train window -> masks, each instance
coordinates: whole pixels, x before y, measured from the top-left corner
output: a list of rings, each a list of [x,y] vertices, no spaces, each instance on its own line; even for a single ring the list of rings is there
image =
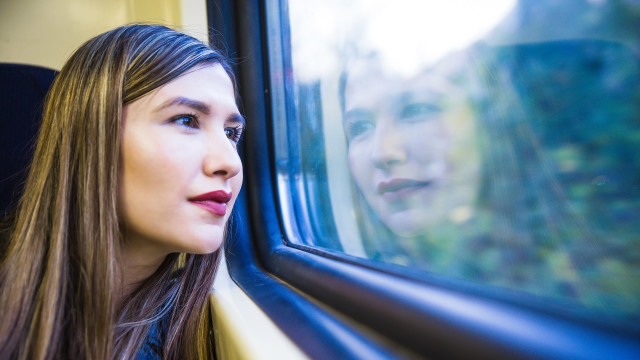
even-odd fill
[[[616,323],[630,323],[640,320],[640,149],[640,38],[635,26],[640,20],[640,4],[630,1],[394,1],[294,1],[266,2],[277,188],[288,246],[415,280],[437,281],[512,298],[542,307],[552,304],[559,310],[593,318],[595,313]]]
[[[640,352],[638,257],[638,141],[638,92],[640,75],[636,30],[639,5],[629,1],[422,1],[208,0],[209,23],[226,39],[229,53],[237,58],[238,88],[249,127],[241,147],[246,179],[234,211],[236,218],[226,250],[230,277],[310,358],[370,359],[417,358],[637,359]]]

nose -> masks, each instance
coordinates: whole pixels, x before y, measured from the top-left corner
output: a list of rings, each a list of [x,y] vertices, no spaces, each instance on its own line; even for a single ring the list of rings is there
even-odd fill
[[[242,163],[235,147],[231,141],[226,136],[223,130],[222,135],[217,134],[213,137],[210,137],[207,146],[207,150],[203,164],[203,170],[206,176],[220,176],[226,179],[232,178],[240,173],[242,169]]]
[[[392,121],[380,121],[375,129],[371,152],[371,158],[373,165],[377,168],[384,170],[403,163],[407,161],[407,155],[404,146],[404,142],[402,136],[402,132]]]

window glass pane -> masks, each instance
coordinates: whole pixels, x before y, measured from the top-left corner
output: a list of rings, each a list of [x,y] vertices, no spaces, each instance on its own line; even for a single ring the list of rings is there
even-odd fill
[[[541,298],[630,319],[640,319],[640,26],[640,5],[637,1],[587,0],[388,1],[378,0],[293,0],[279,9],[270,9],[270,26],[284,24],[276,41],[281,68],[272,74],[276,91],[274,110],[280,198],[285,206],[288,238],[292,245],[304,245],[336,251],[425,277],[435,275],[496,288],[523,291]]]

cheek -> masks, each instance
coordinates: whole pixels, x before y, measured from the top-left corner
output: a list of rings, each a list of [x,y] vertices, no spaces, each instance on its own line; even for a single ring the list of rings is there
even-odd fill
[[[359,188],[364,191],[367,184],[366,179],[370,178],[373,169],[370,159],[370,150],[366,139],[358,142],[355,142],[349,145],[348,152],[349,165],[351,173],[355,181]]]
[[[431,121],[420,124],[414,128],[406,130],[405,144],[408,154],[408,161],[426,164],[430,164],[437,161],[447,160],[451,147],[451,142],[450,133],[440,120]]]
[[[146,141],[142,139],[138,142],[123,148],[123,170],[124,184],[135,185],[138,191],[150,192],[163,187],[171,187],[175,190],[181,188],[181,179],[192,172],[193,162],[187,154],[195,152],[190,150],[188,146],[178,146],[168,141],[163,141],[159,138],[156,140]],[[164,194],[156,194],[157,197]]]
[[[130,132],[123,143],[122,150],[122,189],[120,195],[120,201],[123,208],[126,222],[138,224],[142,222],[160,224],[166,223],[176,216],[172,213],[178,209],[181,201],[186,199],[187,193],[188,180],[197,169],[194,162],[194,158],[188,155],[194,153],[194,145],[184,144],[178,144],[157,134],[143,134],[146,136],[136,136],[135,132]]]
[[[238,195],[241,190],[243,183],[243,169],[241,168],[238,174],[231,179],[230,182],[231,189],[233,196],[232,202],[231,205],[232,206],[234,205]]]
[[[464,161],[464,159],[470,159],[477,150],[475,139],[476,135],[475,128],[474,116],[466,107],[462,106],[459,111],[453,112],[446,118],[444,123],[446,127],[445,131],[448,133],[449,145],[450,149],[449,150],[450,156],[457,161]]]

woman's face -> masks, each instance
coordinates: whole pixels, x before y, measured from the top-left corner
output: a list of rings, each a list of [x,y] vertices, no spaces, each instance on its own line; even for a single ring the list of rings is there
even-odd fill
[[[426,232],[430,226],[446,220],[464,220],[470,216],[472,202],[475,195],[478,163],[473,136],[473,123],[471,113],[459,90],[445,80],[436,76],[424,76],[403,81],[376,76],[362,76],[349,79],[345,91],[345,109],[344,126],[349,144],[348,156],[352,176],[365,198],[382,222],[397,235],[410,237]]]
[[[122,166],[120,202],[125,243],[128,249],[135,248],[145,254],[163,256],[172,252],[182,252],[203,254],[213,252],[219,248],[223,239],[224,229],[242,184],[242,166],[236,147],[244,126],[244,121],[236,106],[233,84],[225,71],[220,65],[216,64],[191,71],[124,107],[122,150]]]

